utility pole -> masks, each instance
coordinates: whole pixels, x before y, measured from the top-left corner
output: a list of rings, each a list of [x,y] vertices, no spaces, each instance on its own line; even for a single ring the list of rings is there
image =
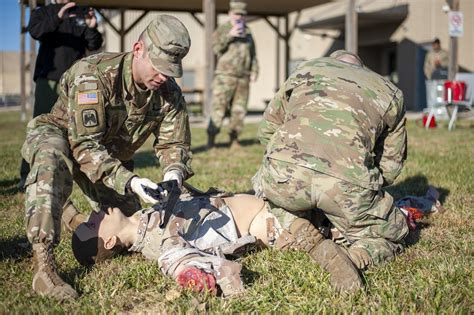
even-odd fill
[[[458,71],[458,37],[452,36],[450,36],[449,49],[449,57],[448,76],[448,80],[454,81],[456,74]],[[459,11],[460,5],[460,0],[448,0],[448,2],[451,11]]]
[[[358,48],[358,19],[356,9],[356,0],[348,0],[348,5],[345,20],[345,49],[350,52],[357,54]]]

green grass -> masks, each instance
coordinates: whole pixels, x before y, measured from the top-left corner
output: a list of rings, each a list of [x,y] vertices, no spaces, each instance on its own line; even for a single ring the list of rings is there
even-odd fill
[[[439,188],[447,211],[424,220],[424,226],[419,232],[419,239],[400,256],[393,261],[365,272],[366,290],[352,295],[340,295],[329,287],[328,275],[312,263],[305,254],[293,252],[284,253],[268,250],[250,254],[241,259],[247,294],[239,299],[225,299],[179,291],[172,280],[164,277],[155,263],[136,255],[118,258],[88,270],[76,264],[70,249],[70,234],[64,234],[56,252],[60,274],[82,294],[78,300],[60,304],[54,300],[36,296],[31,288],[32,271],[31,262],[31,251],[24,233],[23,195],[15,189],[19,177],[20,149],[24,136],[24,124],[19,124],[19,113],[2,113],[0,120],[0,313],[108,313],[129,312],[133,313],[198,312],[282,312],[405,313],[473,313],[473,275],[474,131],[474,121],[460,121],[456,130],[449,132],[444,128],[426,131],[411,121],[409,125],[409,151],[408,160],[400,178],[390,191],[396,198],[409,194],[423,196],[429,184]],[[223,145],[210,152],[202,150],[206,140],[204,129],[192,129],[194,157],[193,164],[196,174],[189,182],[202,189],[215,186],[234,192],[248,192],[251,188],[250,179],[257,169],[264,150],[255,139],[256,125],[247,125],[243,135],[244,145],[241,150],[230,150]],[[161,173],[154,161],[150,141],[136,157],[137,173],[159,181]],[[72,197],[85,212],[91,211],[76,187]],[[227,133],[221,133],[216,141],[221,144],[227,141]]]

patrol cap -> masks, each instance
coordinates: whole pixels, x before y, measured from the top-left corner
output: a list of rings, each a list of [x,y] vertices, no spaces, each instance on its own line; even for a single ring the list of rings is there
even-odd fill
[[[181,77],[183,72],[182,65],[182,59],[187,55],[191,43],[189,34],[184,24],[175,17],[170,15],[160,15],[151,21],[145,30],[141,39],[144,41],[147,48],[149,57],[154,68],[158,71],[167,76],[176,77]]]
[[[246,2],[236,1],[231,1],[229,5],[230,7],[229,12],[238,14],[247,15],[247,9],[246,11],[247,4]]]

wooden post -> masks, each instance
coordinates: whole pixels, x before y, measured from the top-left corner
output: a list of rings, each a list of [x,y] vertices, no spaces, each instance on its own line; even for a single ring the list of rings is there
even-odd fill
[[[22,122],[26,121],[26,84],[25,49],[26,44],[25,43],[25,34],[26,30],[25,25],[25,4],[20,0],[20,87],[21,101],[20,99],[21,105],[21,114],[20,119]]]
[[[34,73],[36,62],[36,40],[30,36],[30,56],[29,60],[30,82],[30,93],[29,100],[27,108],[32,109],[33,109],[35,100],[35,90]],[[29,0],[29,6],[30,16],[31,18],[31,13],[35,10],[37,5],[37,1],[35,0]]]
[[[215,57],[212,48],[212,35],[216,25],[216,5],[215,0],[203,0],[203,8],[205,19],[204,23],[205,35],[205,77],[203,113],[206,118],[209,118],[211,113],[212,91],[212,83],[215,65]]]
[[[455,37],[451,36],[450,38],[449,47],[449,55],[448,76],[448,80],[455,80],[455,77],[458,71],[458,37]],[[449,0],[450,10],[453,11],[459,11],[460,7],[460,0]]]
[[[120,52],[124,52],[125,50],[125,11],[124,9],[120,9],[120,34],[119,32],[120,38]]]
[[[348,6],[345,19],[345,49],[350,52],[357,54],[358,50],[358,27],[357,14],[355,6],[356,6],[355,0],[348,0]]]
[[[285,49],[284,53],[285,57],[284,56],[285,64],[285,69],[284,67],[285,73],[285,80],[289,77],[289,73],[290,71],[289,67],[290,57],[290,49],[289,42],[291,35],[290,37],[289,24],[289,16],[288,14],[284,16],[285,39]]]
[[[276,69],[275,67],[276,76],[275,74],[276,80],[275,84],[276,82],[275,93],[280,87],[280,77],[281,73],[280,67],[281,63],[280,52],[280,43],[281,45],[280,38],[278,32],[276,32]],[[277,16],[276,18],[277,20],[276,27],[279,32],[280,30],[280,17]]]

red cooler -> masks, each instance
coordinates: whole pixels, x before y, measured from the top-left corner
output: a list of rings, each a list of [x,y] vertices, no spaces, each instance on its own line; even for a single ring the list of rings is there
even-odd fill
[[[465,100],[466,84],[464,81],[445,81],[444,84],[444,100],[449,103],[457,102]]]

